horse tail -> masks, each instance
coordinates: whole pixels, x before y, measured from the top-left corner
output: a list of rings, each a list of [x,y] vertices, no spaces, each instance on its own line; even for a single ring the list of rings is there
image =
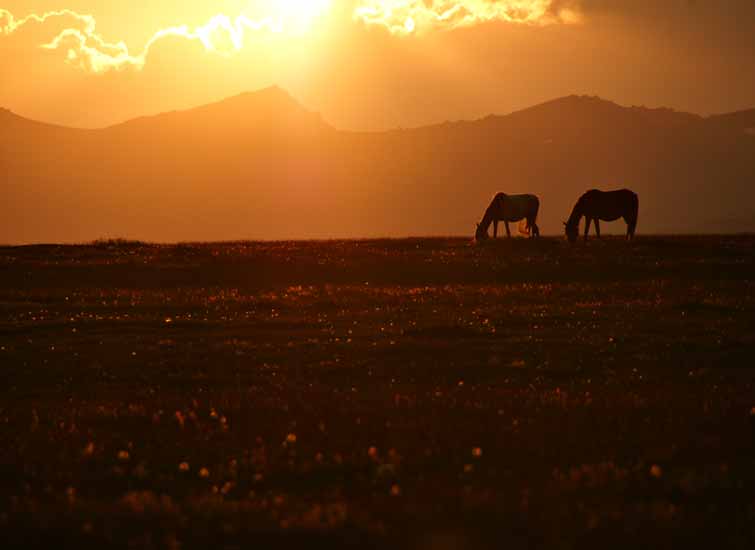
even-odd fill
[[[538,216],[540,203],[538,197],[533,197],[530,208],[530,211],[523,221],[525,231],[522,231],[522,222],[520,222],[520,233],[530,236],[539,236],[539,229],[537,225],[537,218]]]
[[[632,193],[631,208],[631,218],[628,224],[628,235],[630,239],[634,238],[635,233],[638,220],[639,210],[639,198],[636,193]]]

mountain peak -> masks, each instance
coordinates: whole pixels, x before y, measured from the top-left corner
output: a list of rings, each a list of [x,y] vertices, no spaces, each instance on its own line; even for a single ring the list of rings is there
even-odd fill
[[[154,116],[135,119],[115,127],[130,127],[156,123],[161,124],[199,126],[203,128],[217,128],[224,132],[230,129],[241,131],[264,130],[298,131],[308,133],[332,128],[321,120],[320,114],[308,111],[285,90],[276,85],[256,91],[249,91],[212,103],[181,111],[175,111]]]
[[[9,109],[2,107],[0,107],[0,120],[4,120],[14,118],[18,118],[18,116]]]
[[[583,129],[588,128],[605,129],[610,132],[619,128],[631,129],[648,128],[666,128],[685,127],[703,120],[699,115],[681,112],[666,107],[652,108],[641,106],[623,106],[597,96],[581,95],[568,95],[510,114],[509,118],[533,126],[558,124],[563,128]]]
[[[254,106],[261,103],[266,104],[276,104],[283,107],[296,108],[302,109],[301,105],[285,90],[277,86],[270,87],[254,91],[246,91],[236,95],[224,99],[214,103],[214,105],[229,104],[244,106],[243,105]]]

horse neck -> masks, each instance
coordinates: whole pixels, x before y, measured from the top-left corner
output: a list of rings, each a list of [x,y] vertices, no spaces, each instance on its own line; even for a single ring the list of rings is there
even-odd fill
[[[505,200],[505,196],[502,198],[500,194],[495,196],[491,202],[486,210],[485,217],[489,218],[491,222],[495,219],[501,219],[503,212],[503,201]]]
[[[480,230],[486,232],[489,228],[492,223],[494,218],[493,213],[493,209],[492,204],[486,211],[484,216],[482,220],[479,225],[480,225]]]
[[[584,215],[584,211],[583,206],[580,199],[574,207],[572,212],[567,222],[567,225],[578,224],[580,220]]]

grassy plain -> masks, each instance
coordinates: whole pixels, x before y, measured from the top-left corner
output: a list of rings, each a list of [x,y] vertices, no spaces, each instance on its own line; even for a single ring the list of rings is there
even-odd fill
[[[498,241],[476,246],[466,239],[444,239],[160,245],[123,242],[0,248],[0,535],[6,548],[35,546],[215,548],[338,547],[439,549],[520,547],[529,548],[754,547],[755,526],[755,236],[652,237],[643,236],[632,243],[613,238],[570,246],[560,239]]]

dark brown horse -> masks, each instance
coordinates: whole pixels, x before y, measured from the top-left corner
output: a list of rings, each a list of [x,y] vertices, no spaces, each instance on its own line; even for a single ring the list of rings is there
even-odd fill
[[[520,232],[535,237],[539,237],[539,229],[536,223],[539,209],[539,199],[533,195],[508,195],[504,193],[498,193],[493,199],[487,209],[481,222],[477,225],[476,240],[482,240],[488,238],[488,231],[490,224],[494,225],[494,238],[498,236],[498,223],[503,220],[508,237],[511,237],[509,222],[524,222],[520,227]]]
[[[614,221],[622,217],[627,225],[627,238],[631,240],[634,236],[638,219],[639,203],[638,195],[628,189],[606,192],[593,189],[583,194],[576,203],[569,219],[565,224],[566,236],[571,243],[577,240],[579,223],[582,217],[586,218],[584,237],[586,242],[591,222],[594,222],[596,235],[600,239],[600,228],[599,221]]]

